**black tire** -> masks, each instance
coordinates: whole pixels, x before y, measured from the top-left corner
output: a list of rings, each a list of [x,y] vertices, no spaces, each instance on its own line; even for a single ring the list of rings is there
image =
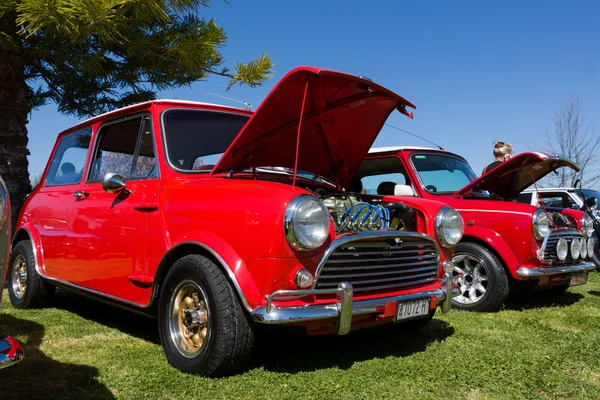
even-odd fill
[[[486,248],[480,245],[473,243],[466,242],[457,244],[454,254],[453,260],[458,268],[463,258],[468,257],[479,260],[487,277],[485,292],[480,298],[476,298],[472,303],[466,303],[465,298],[466,289],[463,293],[461,297],[455,297],[452,302],[453,307],[461,310],[481,312],[492,312],[498,310],[504,303],[509,293],[509,282],[504,268],[502,264],[494,254]],[[462,279],[469,279],[467,277]]]
[[[591,259],[594,264],[596,268],[596,271],[600,272],[600,248],[596,246],[596,247]]]
[[[31,242],[28,240],[24,240],[17,243],[12,250],[8,270],[8,285],[9,299],[14,307],[20,309],[39,308],[48,305],[54,295],[55,287],[45,282],[38,274],[35,268],[35,259]],[[16,281],[14,270],[22,265],[21,262],[24,262],[24,268],[26,271],[25,285],[21,292],[16,288],[20,287]]]
[[[231,374],[243,369],[251,354],[255,338],[252,324],[240,303],[231,285],[219,267],[209,259],[200,255],[188,255],[175,262],[166,276],[160,296],[158,313],[159,329],[163,349],[170,364],[181,371],[208,376],[219,376]],[[178,318],[172,316],[177,308],[178,294],[185,289],[186,285],[196,285],[205,301],[203,310],[207,310],[206,325],[205,337],[198,352],[185,355],[180,343],[185,339],[177,340],[173,334],[173,326]],[[186,335],[190,332],[184,326],[188,321],[184,316],[179,324],[181,334]],[[195,307],[202,303],[194,301]]]

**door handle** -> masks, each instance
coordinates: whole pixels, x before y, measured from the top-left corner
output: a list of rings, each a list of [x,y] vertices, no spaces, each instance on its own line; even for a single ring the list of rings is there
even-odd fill
[[[89,193],[87,192],[81,191],[77,191],[73,193],[74,197],[78,200],[82,200],[88,197],[89,195]]]

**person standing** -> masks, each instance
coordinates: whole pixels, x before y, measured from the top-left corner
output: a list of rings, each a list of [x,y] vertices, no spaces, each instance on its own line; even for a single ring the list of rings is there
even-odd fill
[[[512,145],[506,142],[496,141],[494,144],[493,154],[495,158],[495,161],[486,166],[482,171],[482,175],[497,167],[499,165],[505,161],[511,158],[514,153],[514,149]]]

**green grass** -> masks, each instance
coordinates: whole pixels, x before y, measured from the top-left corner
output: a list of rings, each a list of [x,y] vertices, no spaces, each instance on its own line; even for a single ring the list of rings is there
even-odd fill
[[[14,335],[25,345],[26,359],[16,367],[0,370],[0,399],[53,398],[65,399],[112,398],[137,399],[322,398],[356,399],[409,398],[457,399],[518,398],[600,398],[600,274],[593,273],[587,285],[572,288],[564,296],[553,298],[539,294],[513,298],[504,310],[489,315],[454,311],[445,315],[438,315],[426,329],[414,334],[404,334],[388,330],[373,330],[343,337],[282,336],[263,338],[259,341],[247,372],[227,378],[211,379],[183,374],[168,365],[159,343],[156,321],[70,294],[58,295],[56,307],[40,310],[16,310],[11,307],[5,292],[5,307],[0,318],[0,332]]]

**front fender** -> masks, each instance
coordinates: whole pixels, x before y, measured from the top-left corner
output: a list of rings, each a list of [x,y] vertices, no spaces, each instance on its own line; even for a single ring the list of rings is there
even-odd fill
[[[504,240],[502,236],[493,230],[484,226],[476,225],[474,226],[465,226],[465,231],[462,242],[467,242],[474,238],[485,243],[497,253],[506,266],[511,276],[516,279],[521,279],[516,272],[520,265],[521,264],[515,253],[509,244]]]
[[[256,284],[245,263],[236,251],[230,246],[228,242],[214,233],[203,231],[197,231],[188,233],[174,241],[172,245],[168,250],[162,260],[159,267],[156,272],[154,282],[158,282],[159,276],[169,267],[171,256],[179,251],[185,246],[194,246],[202,249],[213,257],[220,264],[240,298],[244,306],[248,311],[252,311],[261,301],[261,296]]]

